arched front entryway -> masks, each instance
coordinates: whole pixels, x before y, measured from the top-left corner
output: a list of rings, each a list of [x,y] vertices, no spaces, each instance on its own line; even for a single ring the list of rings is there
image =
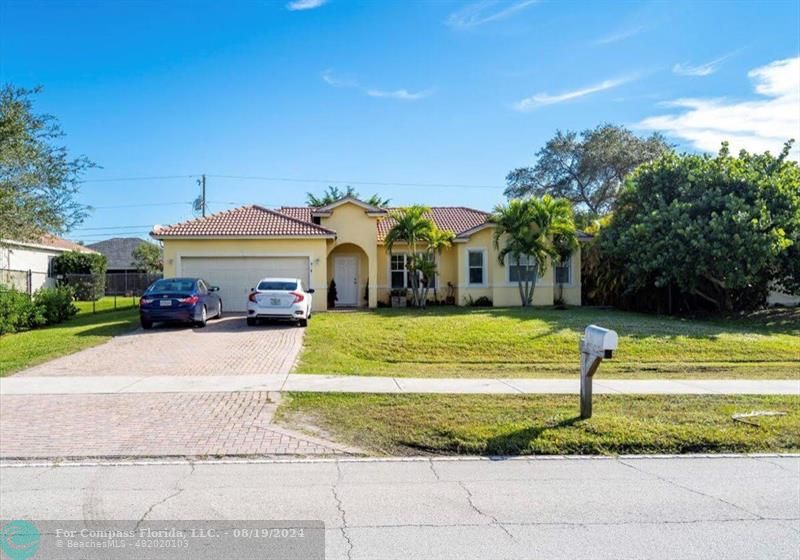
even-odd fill
[[[331,281],[335,282],[337,300],[333,302],[329,296],[328,308],[334,307],[341,308],[366,307],[369,305],[370,277],[369,257],[365,251],[357,245],[352,243],[344,243],[337,246],[330,251],[327,262],[329,295],[331,286]],[[374,283],[371,289],[375,289]]]

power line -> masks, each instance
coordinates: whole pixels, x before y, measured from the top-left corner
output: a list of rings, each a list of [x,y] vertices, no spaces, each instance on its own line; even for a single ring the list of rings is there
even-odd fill
[[[81,231],[100,230],[104,231],[109,230],[132,229],[133,228],[145,228],[152,227],[152,224],[138,224],[140,225],[118,226],[96,227],[76,228],[71,231]]]
[[[439,183],[427,183],[405,182],[352,180],[332,179],[320,179],[285,177],[255,176],[225,175],[217,175],[209,174],[205,176],[211,178],[276,182],[282,182],[316,184],[342,184],[368,186],[395,187],[444,188],[474,189],[495,190],[506,188],[504,186],[498,185],[463,184]],[[88,179],[79,182],[83,183],[110,182],[145,181],[159,180],[190,179],[202,178],[202,174],[187,175],[144,176],[136,177],[125,177],[102,179]]]
[[[78,181],[82,183],[117,182],[138,181],[160,180],[187,179],[196,178],[200,176],[199,174],[195,175],[179,175],[157,176],[128,177],[112,178],[90,179]]]
[[[401,187],[446,188],[475,189],[489,189],[493,190],[506,188],[504,186],[492,185],[480,185],[437,183],[417,183],[374,181],[339,180],[329,179],[305,179],[281,177],[251,176],[221,175],[212,175],[210,174],[206,177],[216,178],[243,180],[256,180],[272,182],[318,183],[333,184],[342,184],[368,186]]]
[[[163,202],[155,203],[135,204],[117,205],[95,206],[90,206],[94,209],[106,209],[123,208],[146,207],[167,206],[186,205],[190,205],[193,203],[190,201],[186,201],[182,202]]]

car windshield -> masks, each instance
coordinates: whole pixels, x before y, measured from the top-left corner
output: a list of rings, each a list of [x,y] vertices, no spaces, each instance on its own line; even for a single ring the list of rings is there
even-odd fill
[[[195,281],[190,279],[163,279],[157,281],[147,290],[149,294],[159,293],[182,292],[193,292],[195,285]]]
[[[258,284],[257,290],[266,291],[292,291],[297,289],[297,282],[283,281],[263,281]]]

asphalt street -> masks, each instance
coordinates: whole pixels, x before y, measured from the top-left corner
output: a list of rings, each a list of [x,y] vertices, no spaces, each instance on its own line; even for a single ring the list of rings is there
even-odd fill
[[[800,558],[800,456],[765,456],[488,459],[450,458],[395,460],[220,461],[100,464],[7,464],[0,468],[0,518],[5,519],[80,519],[89,525],[98,520],[129,520],[132,526],[156,520],[211,520],[224,527],[226,520],[316,520],[325,523],[325,558],[334,559],[579,559]]]

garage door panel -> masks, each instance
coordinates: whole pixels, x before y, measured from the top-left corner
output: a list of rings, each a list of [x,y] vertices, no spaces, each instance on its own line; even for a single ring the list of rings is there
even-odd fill
[[[180,276],[199,277],[205,279],[210,285],[219,287],[225,309],[231,311],[245,311],[247,297],[251,289],[264,277],[299,277],[308,287],[309,283],[309,259],[305,257],[181,257]]]

